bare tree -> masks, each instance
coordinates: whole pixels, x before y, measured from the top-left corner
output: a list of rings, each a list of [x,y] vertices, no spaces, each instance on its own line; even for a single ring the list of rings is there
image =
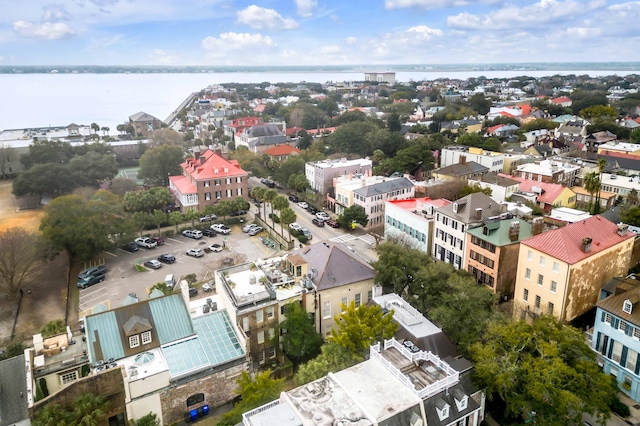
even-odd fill
[[[0,144],[0,174],[3,178],[7,178],[13,172],[9,169],[8,171],[11,160],[13,149],[6,144]]]
[[[0,232],[0,290],[10,297],[16,298],[23,287],[33,282],[41,270],[41,266],[44,259],[45,250],[43,250],[43,244],[37,236],[28,232],[21,228],[13,227]]]

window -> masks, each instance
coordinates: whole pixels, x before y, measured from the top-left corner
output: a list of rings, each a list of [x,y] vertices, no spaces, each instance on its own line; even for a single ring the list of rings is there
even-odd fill
[[[262,350],[259,354],[259,362],[260,364],[264,364],[265,360],[265,352],[263,351]]]
[[[248,317],[244,317],[242,318],[243,324],[243,330],[246,332],[250,331],[249,330],[249,319]]]
[[[241,183],[242,181],[242,177],[236,177],[236,183]]]
[[[258,344],[260,344],[264,343],[264,331],[259,331],[257,334],[257,340]]]
[[[194,406],[192,405],[198,404],[204,401],[204,395],[203,393],[200,393],[192,395],[191,396],[187,398],[186,403],[187,407]]]
[[[270,340],[274,338],[275,336],[275,330],[273,327],[268,329],[268,337]]]
[[[259,323],[263,322],[264,318],[263,317],[263,312],[262,310],[258,310],[257,312],[256,310],[256,322]]]
[[[549,302],[548,305],[548,312],[547,312],[549,315],[553,315],[554,308],[554,304],[551,302]]]
[[[326,326],[325,329],[325,335],[328,336],[332,333],[331,332],[332,327],[330,326]]]
[[[527,257],[529,261],[532,261],[533,259],[533,253],[530,249],[528,252],[528,257]]]
[[[361,305],[361,295],[362,294],[358,293],[356,294],[355,295],[355,306],[358,307]]]
[[[614,341],[613,346],[613,348],[611,358],[614,362],[619,363],[621,358],[622,351],[623,345],[619,342]]]
[[[211,200],[211,192],[207,192],[203,195],[205,195],[205,200]]]
[[[134,335],[129,337],[129,342],[130,348],[134,348],[140,346],[139,336],[138,335]]]
[[[323,317],[324,319],[328,319],[331,318],[331,302],[324,302],[323,311]]]
[[[627,328],[627,323],[623,321],[619,321],[618,328],[619,331],[621,332],[625,332]]]
[[[216,186],[220,186],[221,182],[219,179],[215,179],[217,180],[214,180],[214,185]]]
[[[538,273],[538,278],[537,283],[540,287],[541,286],[543,285],[543,281],[544,279],[543,275],[539,274]]]
[[[640,340],[640,328],[634,327],[633,332],[633,338]]]
[[[61,373],[59,376],[60,382],[64,385],[71,383],[77,380],[78,376],[77,371],[74,370],[69,372]]]
[[[216,199],[221,199],[222,195],[222,192],[220,191],[215,191],[215,195]]]
[[[226,196],[227,198],[231,198],[233,195],[233,190],[231,189],[227,189],[226,192]]]
[[[369,290],[367,294],[367,302],[370,302],[372,299],[372,295],[373,291],[371,290]]]
[[[553,272],[555,273],[559,273],[559,263],[557,262],[553,262]]]
[[[142,345],[143,344],[147,344],[152,342],[152,338],[151,331],[146,331],[141,334]]]
[[[541,300],[541,299],[539,295],[536,295],[535,300],[535,308],[538,309],[540,308]]]
[[[557,287],[557,282],[553,281],[551,281],[550,288],[550,289],[552,293],[556,293]]]
[[[225,182],[226,182],[227,185],[230,185],[231,183],[231,178],[226,178]]]
[[[605,318],[604,322],[610,324],[611,326],[612,322],[612,315],[608,313],[605,314]]]
[[[528,301],[529,293],[528,289],[524,289],[523,301],[524,300],[526,302]]]
[[[342,305],[348,306],[348,297],[342,297],[341,300],[341,308],[343,313],[344,311],[345,308],[342,307]]]
[[[274,309],[273,307],[269,307],[268,309],[267,307],[267,318],[270,319],[274,317]]]
[[[541,267],[544,267],[546,263],[546,258],[544,256],[540,256],[540,263],[539,263]]]
[[[204,181],[204,187],[210,187],[211,183],[210,181]]]
[[[525,279],[530,280],[531,274],[531,270],[528,268],[526,268],[525,275]]]
[[[627,299],[627,300],[624,301],[623,306],[623,311],[628,314],[631,314],[632,310],[632,305],[631,301]]]
[[[275,347],[270,347],[268,351],[269,357],[270,358],[275,358],[276,354],[276,350]]]
[[[626,368],[627,368],[633,371],[635,368],[637,360],[637,355],[639,354],[635,351],[630,349],[628,351],[626,363]]]

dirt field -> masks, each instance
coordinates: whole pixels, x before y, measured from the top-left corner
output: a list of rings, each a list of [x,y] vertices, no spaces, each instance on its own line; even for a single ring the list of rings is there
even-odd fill
[[[49,262],[43,269],[41,276],[33,283],[25,287],[15,331],[15,339],[30,341],[32,334],[36,333],[43,324],[52,320],[65,318],[67,290],[66,282],[68,263],[66,255],[60,255],[53,262]],[[44,214],[42,208],[34,210],[17,211],[11,192],[12,186],[12,181],[0,180],[0,231],[12,227],[21,227],[32,232],[38,232],[40,221]],[[17,301],[9,300],[5,297],[0,297],[0,347],[4,346],[10,338],[14,320],[13,313],[17,306]],[[72,315],[69,322],[73,329],[77,320],[76,315]]]

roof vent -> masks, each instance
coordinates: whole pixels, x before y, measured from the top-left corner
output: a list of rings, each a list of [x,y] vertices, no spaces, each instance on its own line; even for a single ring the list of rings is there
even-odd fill
[[[592,238],[587,237],[582,240],[581,246],[581,250],[586,253],[590,252],[591,248],[592,240]]]
[[[481,220],[482,218],[482,208],[476,208],[475,211],[475,216],[476,220]]]
[[[456,202],[454,202],[452,208],[454,213],[458,213],[458,203]]]
[[[617,229],[617,231],[618,235],[623,236],[624,236],[627,234],[629,226],[626,224],[620,223],[622,224],[618,224]]]

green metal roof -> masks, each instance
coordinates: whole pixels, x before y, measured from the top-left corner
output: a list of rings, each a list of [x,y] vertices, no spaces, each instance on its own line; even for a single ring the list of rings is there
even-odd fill
[[[504,246],[514,244],[532,236],[532,226],[527,222],[518,218],[513,218],[487,223],[488,235],[483,234],[485,226],[480,226],[468,229],[468,233],[492,244],[496,246]],[[520,226],[519,233],[519,237],[517,241],[511,241],[509,237],[509,229],[512,222],[519,222]]]
[[[107,360],[110,358],[118,359],[123,358],[125,354],[120,333],[120,328],[114,311],[109,311],[86,317],[85,326],[87,342],[87,346],[93,349],[87,350],[92,364],[99,359],[92,359],[98,356],[96,350],[101,350],[102,354],[102,360]]]
[[[215,366],[234,359],[244,357],[244,351],[240,343],[228,314],[226,310],[220,310],[193,319],[195,329],[199,338],[205,353],[211,365]]]
[[[152,314],[156,332],[160,341],[161,345],[195,334],[188,309],[183,300],[181,295],[177,294],[148,300],[148,304]]]

